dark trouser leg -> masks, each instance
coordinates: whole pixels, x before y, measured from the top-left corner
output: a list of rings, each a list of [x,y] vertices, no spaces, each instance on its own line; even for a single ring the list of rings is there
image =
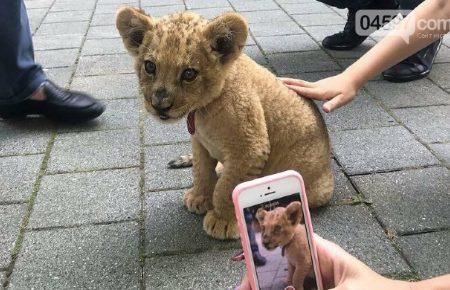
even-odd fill
[[[34,60],[33,45],[25,6],[22,0],[1,0],[0,3],[0,106],[2,105],[19,103],[29,97],[46,79],[46,77],[40,65],[36,64]]]
[[[402,9],[408,9],[412,10],[416,8],[417,6],[423,2],[423,0],[399,0],[401,10]]]

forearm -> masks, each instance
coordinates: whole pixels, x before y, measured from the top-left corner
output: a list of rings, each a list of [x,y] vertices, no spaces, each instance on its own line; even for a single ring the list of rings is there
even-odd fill
[[[362,57],[347,69],[344,74],[348,75],[358,89],[366,82],[378,74],[401,61],[440,38],[444,34],[450,31],[450,1],[446,0],[426,0],[407,16],[396,29],[396,33],[387,36]],[[430,20],[442,22],[431,30],[428,26],[423,24]],[[409,44],[399,35],[410,35],[411,31],[411,27],[415,27],[413,34],[409,38]]]
[[[450,281],[450,274],[434,278],[427,280],[415,282],[411,283],[411,290],[420,290],[424,289],[431,290],[447,290],[449,289]]]

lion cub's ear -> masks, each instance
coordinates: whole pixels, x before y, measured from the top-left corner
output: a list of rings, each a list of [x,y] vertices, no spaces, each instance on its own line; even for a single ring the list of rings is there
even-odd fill
[[[137,8],[131,7],[123,7],[118,10],[116,18],[116,26],[123,40],[125,46],[128,51],[135,57],[138,53],[139,47],[142,43],[146,32],[152,29],[154,23],[150,16],[149,16],[142,10]]]
[[[207,24],[204,31],[204,35],[207,40],[209,45],[212,50],[220,59],[223,64],[224,64],[237,58],[245,45],[248,33],[248,27],[246,22],[243,17],[236,13],[225,13],[215,18]]]
[[[256,215],[255,215],[257,220],[261,223],[264,221],[264,218],[267,213],[268,212],[263,209],[264,208],[259,208],[256,213]]]
[[[303,213],[301,205],[301,203],[297,201],[289,204],[286,208],[286,215],[288,219],[291,223],[293,225],[297,224],[301,222],[303,218]]]

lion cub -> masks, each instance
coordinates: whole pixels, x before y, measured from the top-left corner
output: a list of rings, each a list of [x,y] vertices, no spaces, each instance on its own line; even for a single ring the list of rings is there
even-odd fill
[[[278,207],[268,212],[262,208],[258,209],[256,216],[261,229],[262,242],[265,248],[269,250],[273,250],[278,247],[282,247],[282,253],[285,255],[288,262],[288,276],[287,285],[292,285],[297,290],[303,290],[304,281],[306,276],[313,277],[313,270],[311,256],[308,244],[307,235],[305,225],[300,224],[303,217],[301,203],[297,201],[289,204],[286,208]]]
[[[244,181],[290,169],[300,172],[305,180],[309,202],[312,207],[324,205],[330,200],[333,189],[333,178],[330,166],[330,150],[328,134],[322,118],[312,101],[299,97],[287,88],[270,72],[242,53],[248,33],[246,21],[237,13],[225,13],[210,22],[191,12],[178,13],[154,19],[142,10],[126,6],[118,11],[116,24],[126,48],[134,58],[136,71],[147,110],[165,122],[188,115],[188,122],[192,138],[194,183],[184,196],[184,203],[189,211],[205,215],[204,228],[209,235],[219,239],[239,238],[231,196],[232,191],[237,184]],[[219,160],[223,165],[222,175],[218,177],[214,170]]]

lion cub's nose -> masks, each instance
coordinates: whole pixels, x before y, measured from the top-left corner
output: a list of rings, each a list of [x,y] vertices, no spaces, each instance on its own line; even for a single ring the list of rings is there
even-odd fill
[[[164,110],[169,108],[173,105],[172,104],[168,96],[168,93],[166,89],[164,88],[159,88],[153,95],[151,99],[152,106],[157,109],[162,110]]]

